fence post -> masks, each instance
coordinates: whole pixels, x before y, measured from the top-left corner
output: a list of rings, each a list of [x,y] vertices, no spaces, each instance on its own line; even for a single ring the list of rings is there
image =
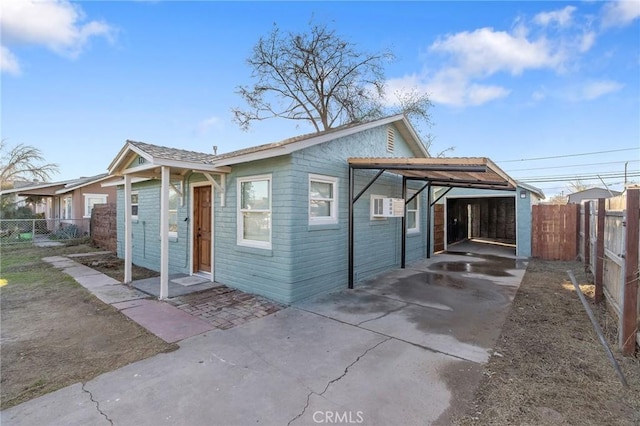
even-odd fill
[[[640,189],[628,189],[627,193],[625,226],[626,242],[625,252],[624,289],[624,297],[622,311],[622,351],[624,355],[632,355],[635,351],[636,342],[638,306],[638,281],[640,273],[638,262],[639,238],[640,204]]]
[[[598,199],[597,220],[597,231],[596,254],[595,288],[595,303],[599,303],[604,299],[603,286],[604,258],[604,245],[605,223],[605,216],[606,212],[605,205],[605,199],[603,198]]]
[[[32,245],[35,246],[36,228],[36,220],[34,219],[32,219],[32,232],[31,237]]]
[[[590,244],[591,233],[590,228],[590,217],[591,201],[585,201],[584,206],[584,256],[583,260],[585,265],[585,271],[588,270],[590,263],[590,254],[591,249]]]

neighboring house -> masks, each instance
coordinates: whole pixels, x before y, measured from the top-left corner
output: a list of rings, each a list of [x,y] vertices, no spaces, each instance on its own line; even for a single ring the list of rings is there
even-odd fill
[[[576,192],[568,195],[568,204],[581,204],[587,201],[596,201],[601,198],[605,199],[618,196],[622,194],[621,192],[617,191],[610,190],[603,188],[590,188],[585,190]]]
[[[456,188],[438,188],[435,194],[441,209],[436,209],[436,215],[441,214],[441,218],[436,217],[435,221],[444,225],[436,229],[434,238],[437,246],[440,241],[440,249],[446,250],[450,244],[467,239],[477,238],[491,240],[513,246],[518,257],[526,258],[531,256],[532,206],[539,203],[545,196],[540,189],[518,182],[516,190],[487,190]]]
[[[101,186],[110,178],[107,173],[99,175],[58,182],[36,183],[2,191],[0,195],[14,194],[18,197],[43,197],[35,213],[43,213],[45,219],[58,221],[61,223],[74,224],[83,232],[89,232],[89,221],[94,204],[103,204],[116,201],[116,188]]]
[[[432,159],[406,118],[400,115],[352,125],[219,155],[207,154],[128,141],[108,168],[111,175],[124,177],[118,188],[118,254],[125,259],[125,282],[131,281],[131,263],[161,272],[160,298],[167,297],[169,275],[178,273],[202,275],[220,283],[286,303],[300,300],[325,291],[342,288],[387,270],[430,255],[431,249],[427,208],[432,198],[431,184],[455,185],[515,188],[514,182],[487,159]],[[387,204],[402,197],[407,201],[405,218],[391,217]]]

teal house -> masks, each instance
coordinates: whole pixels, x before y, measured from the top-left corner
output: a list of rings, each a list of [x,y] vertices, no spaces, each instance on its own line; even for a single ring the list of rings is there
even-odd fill
[[[161,272],[160,298],[167,297],[169,276],[175,274],[197,275],[247,292],[259,294],[284,303],[289,303],[331,290],[343,288],[387,270],[427,256],[432,252],[431,211],[433,190],[443,178],[449,186],[458,182],[484,181],[480,188],[515,188],[513,181],[487,160],[477,162],[432,159],[410,123],[402,114],[217,155],[128,141],[109,166],[110,175],[122,177],[117,190],[118,220],[117,235],[119,256],[125,259],[125,282],[131,282],[131,265],[135,264]]]

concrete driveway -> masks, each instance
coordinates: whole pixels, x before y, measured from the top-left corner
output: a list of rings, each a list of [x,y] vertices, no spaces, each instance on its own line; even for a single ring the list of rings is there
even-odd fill
[[[179,350],[147,359],[103,375],[84,384],[76,384],[4,411],[0,414],[2,425],[109,425],[299,425],[330,424],[403,425],[446,424],[471,398],[481,375],[482,364],[487,361],[524,272],[524,264],[513,259],[498,257],[444,254],[369,281],[354,290],[346,290],[297,304],[269,316],[229,330],[212,331],[181,341]]]

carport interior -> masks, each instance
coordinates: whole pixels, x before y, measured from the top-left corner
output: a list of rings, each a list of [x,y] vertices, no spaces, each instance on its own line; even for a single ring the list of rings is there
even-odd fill
[[[385,172],[393,173],[402,176],[402,197],[405,201],[405,215],[402,219],[401,258],[401,268],[405,268],[406,242],[406,205],[418,195],[426,189],[427,205],[431,208],[440,199],[432,200],[432,187],[489,189],[498,190],[515,190],[517,185],[515,181],[499,168],[489,158],[479,157],[477,158],[349,158],[349,199],[348,248],[349,252],[348,263],[348,288],[354,288],[354,205],[374,182]],[[359,169],[368,170],[378,170],[377,174],[372,178],[356,193],[356,177],[355,171]],[[426,235],[427,259],[431,254],[431,237],[433,224],[431,214],[427,214]],[[407,184],[408,180],[423,181],[425,185],[411,197],[407,199]]]
[[[453,198],[447,199],[447,244],[455,243],[466,239],[479,238],[497,241],[508,244],[516,244],[516,224],[515,197],[488,197],[486,198]]]

